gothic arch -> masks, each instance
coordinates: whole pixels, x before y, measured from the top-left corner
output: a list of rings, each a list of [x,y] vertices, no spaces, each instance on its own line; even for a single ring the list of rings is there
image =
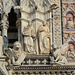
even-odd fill
[[[71,17],[73,16],[73,22],[74,20],[74,12],[70,9],[72,8],[68,8],[64,14],[62,15],[65,16],[64,23],[65,24],[67,23],[69,16],[67,19],[68,14],[72,16]]]
[[[68,12],[66,15],[66,21],[71,17],[74,22],[74,16],[72,12]]]
[[[64,16],[66,16],[67,13],[70,13],[74,15],[74,13],[69,7],[63,15]]]
[[[12,7],[10,12],[8,14],[8,20],[9,24],[8,33],[8,40],[9,44],[8,42],[8,47],[13,47],[13,43],[16,41],[18,41],[18,31],[16,26],[17,16],[17,12],[16,14],[13,7]]]
[[[15,0],[9,0],[11,1],[7,0],[6,3],[6,12],[9,13],[12,7],[16,6],[17,4]]]

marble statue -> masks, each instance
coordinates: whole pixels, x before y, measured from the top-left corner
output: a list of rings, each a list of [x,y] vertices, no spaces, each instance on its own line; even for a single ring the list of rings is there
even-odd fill
[[[26,54],[23,50],[21,45],[17,40],[14,44],[14,45],[13,49],[9,48],[9,50],[7,52],[7,56],[9,59],[8,63],[10,64],[17,65],[21,65],[21,64],[25,58],[26,56]],[[10,54],[11,54],[11,55],[10,56]]]
[[[4,55],[3,54],[3,39],[1,35],[1,30],[0,33],[0,56]]]
[[[58,46],[54,46],[54,53],[55,61],[54,59],[55,63],[62,65],[66,65],[68,63],[66,58],[61,52],[59,48],[56,47]]]
[[[25,26],[23,31],[24,33],[24,38],[25,50],[27,53],[35,53],[34,49],[34,45],[33,41],[35,40],[35,30],[33,26],[32,27],[32,22],[30,20],[29,23],[26,28]]]
[[[66,27],[67,29],[74,28],[74,24],[72,19],[71,16],[67,22]]]
[[[39,27],[38,32],[39,45],[40,53],[49,53],[50,51],[50,35],[48,25],[47,27],[47,23],[48,22],[44,21],[42,26]]]

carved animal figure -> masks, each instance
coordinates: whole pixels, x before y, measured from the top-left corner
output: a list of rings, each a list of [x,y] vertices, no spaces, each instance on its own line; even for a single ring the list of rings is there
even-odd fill
[[[57,49],[54,53],[54,57],[56,58],[55,62],[57,62],[59,64],[67,64],[67,58],[66,60],[65,56],[62,55],[59,49]]]
[[[21,45],[18,41],[14,43],[14,46],[12,50],[10,47],[7,53],[10,60],[8,61],[12,61],[10,62],[14,65],[21,65],[21,63],[22,63],[26,56],[26,54],[23,50]],[[11,56],[10,54],[11,52]]]
[[[55,62],[62,65],[63,64],[67,64],[67,60],[65,56],[61,54],[61,53],[60,49],[55,49],[54,53],[53,53],[55,58],[57,59],[53,61],[55,61]]]

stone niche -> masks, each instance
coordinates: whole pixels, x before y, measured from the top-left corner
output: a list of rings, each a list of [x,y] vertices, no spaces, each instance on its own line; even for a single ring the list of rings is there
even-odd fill
[[[61,12],[60,14],[61,10],[59,9],[60,7],[60,1],[57,3],[55,3],[56,1],[55,2],[53,1],[54,2],[47,0],[46,1],[44,0],[39,1],[41,0],[29,0],[25,1],[27,0],[21,1],[23,0],[20,1],[21,7],[21,32],[23,36],[22,42],[24,50],[25,51],[27,51],[28,54],[49,54],[51,49],[51,45],[54,43],[58,45],[59,47],[62,43],[62,39],[61,28]],[[26,47],[28,47],[27,43],[31,46],[33,46],[29,48],[33,48],[31,50],[27,50],[28,48]],[[29,26],[30,23],[28,22],[32,22],[31,25],[32,27],[28,28],[30,30],[25,29]],[[27,41],[26,40],[27,38],[28,40],[28,38],[32,40],[30,40],[32,43],[32,45],[28,42],[29,40]],[[34,30],[34,37],[33,37],[31,32],[33,32]],[[55,17],[57,18],[57,22],[56,24],[55,20],[56,20],[54,17]],[[57,27],[54,26],[56,26],[55,23],[56,25],[57,23]],[[57,13],[54,12],[58,11],[57,12]],[[58,14],[59,12],[59,16]],[[33,27],[33,29],[31,28]],[[26,32],[27,30],[27,34]]]

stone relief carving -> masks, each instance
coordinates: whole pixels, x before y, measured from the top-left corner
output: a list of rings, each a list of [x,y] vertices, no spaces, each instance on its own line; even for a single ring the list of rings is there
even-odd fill
[[[68,29],[74,28],[74,24],[72,18],[70,16],[69,20],[68,20],[66,25],[64,26]]]
[[[72,47],[71,45],[68,51],[68,58],[70,58],[75,59],[75,54],[73,45]]]
[[[64,65],[68,64],[68,62],[65,56],[63,55],[65,54],[62,54],[59,48],[58,49],[56,45],[54,45],[52,46],[54,51],[53,50],[53,55],[55,58],[54,63],[62,65]]]
[[[13,64],[14,65],[21,65],[21,64],[25,58],[26,56],[26,54],[23,50],[21,45],[17,40],[14,44],[13,49],[9,48],[9,50],[5,52],[8,54],[6,54],[9,59],[8,61],[9,65]],[[10,56],[10,54],[11,54],[11,55]]]
[[[33,26],[32,27],[32,22],[29,21],[28,25],[26,27],[25,26],[23,31],[24,37],[24,41],[25,47],[25,51],[29,53],[35,53],[34,46],[35,34],[35,30]]]
[[[61,53],[64,54],[67,59],[75,59],[74,56],[75,58],[75,42],[71,37],[68,41],[61,46]]]
[[[0,33],[0,56],[4,55],[3,54],[3,39],[1,35],[1,30]]]
[[[67,58],[75,59],[75,41],[73,39],[69,39],[68,44],[67,54],[68,52],[67,56],[68,54]]]
[[[42,26],[39,27],[38,31],[38,35],[39,43],[40,53],[49,53],[50,51],[50,36],[49,29],[47,25],[47,23],[48,22],[44,21]]]

